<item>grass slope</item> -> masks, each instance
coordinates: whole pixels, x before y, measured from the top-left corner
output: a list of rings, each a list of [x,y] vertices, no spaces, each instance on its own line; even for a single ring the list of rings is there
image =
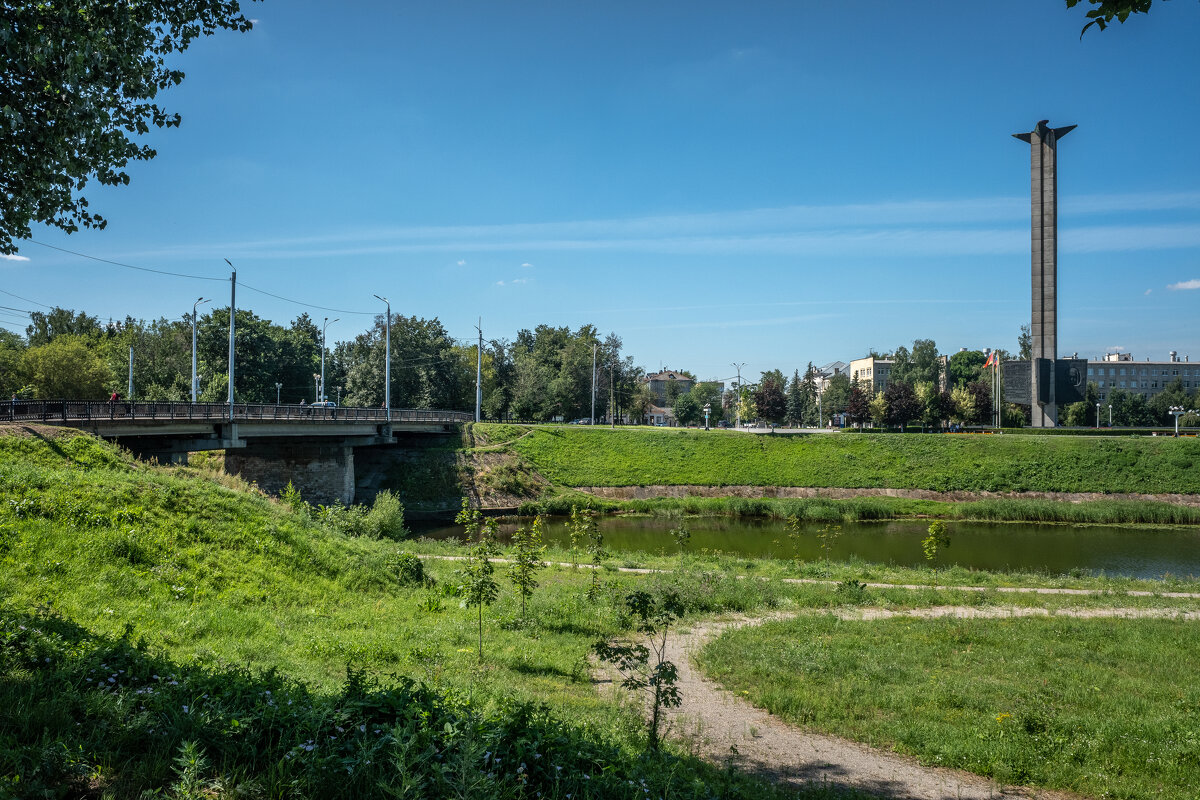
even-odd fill
[[[585,655],[592,642],[627,630],[618,599],[644,576],[607,575],[598,601],[584,599],[589,576],[567,569],[546,569],[526,620],[500,566],[501,599],[485,613],[485,660],[476,661],[474,610],[459,608],[455,562],[432,562],[427,583],[403,582],[403,542],[348,537],[231,479],[195,469],[143,466],[90,436],[44,429],[0,438],[0,796],[138,796],[147,791],[175,796],[358,797],[382,796],[542,797],[629,797],[638,795],[775,797],[772,789],[743,776],[712,769],[686,755],[643,755],[639,711],[596,694]],[[698,612],[774,604],[775,586],[708,574],[682,580]]]
[[[915,754],[927,763],[966,769],[1008,783],[1030,783],[1101,797],[1191,799],[1200,783],[1200,743],[1195,723],[1200,696],[1192,660],[1183,656],[1200,648],[1200,623],[1161,620],[1051,619],[842,621],[824,615],[727,632],[703,649],[698,659],[706,672],[759,705],[791,722]]]
[[[1005,435],[996,436],[898,435],[881,434],[772,436],[716,431],[561,428],[545,427],[512,441],[510,447],[550,481],[565,487],[661,485],[729,486],[733,485],[925,489],[938,491],[1001,492],[1200,493],[1200,439],[1157,437],[1100,438]]]

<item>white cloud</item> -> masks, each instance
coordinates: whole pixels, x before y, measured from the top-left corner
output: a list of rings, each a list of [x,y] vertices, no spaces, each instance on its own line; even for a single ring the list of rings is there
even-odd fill
[[[1170,290],[1189,290],[1200,289],[1200,280],[1196,279],[1192,279],[1168,285],[1167,288]]]
[[[460,266],[464,266],[466,265],[466,261],[465,259],[461,259],[457,261],[457,265]]]
[[[505,286],[505,281],[501,280],[497,281],[495,285],[500,286]]]
[[[533,266],[534,265],[528,262],[525,262],[521,264],[522,269],[523,268],[532,268]]]
[[[518,278],[511,281],[512,284],[523,284],[528,283],[529,279],[527,278]]]
[[[31,260],[27,257],[23,256],[14,254],[0,254],[0,259],[11,261],[20,262],[27,262]]]
[[[1150,289],[1147,289],[1144,293],[1145,296],[1149,296],[1152,292],[1154,290]]]
[[[1125,351],[1127,348],[1123,346],[1111,346],[1106,350],[1109,352],[1117,353]]]

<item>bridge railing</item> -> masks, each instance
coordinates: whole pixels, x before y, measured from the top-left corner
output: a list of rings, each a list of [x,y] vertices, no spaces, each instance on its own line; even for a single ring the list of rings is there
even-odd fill
[[[226,403],[149,402],[55,400],[16,400],[0,406],[0,420],[53,423],[123,421],[137,420],[206,421],[218,422],[230,419],[230,406]],[[233,422],[269,421],[290,421],[298,423],[323,422],[389,422],[389,410],[381,408],[331,407],[285,404],[257,404],[235,403],[233,407]],[[473,414],[468,412],[422,409],[391,409],[390,421],[394,423],[455,423],[473,421]]]

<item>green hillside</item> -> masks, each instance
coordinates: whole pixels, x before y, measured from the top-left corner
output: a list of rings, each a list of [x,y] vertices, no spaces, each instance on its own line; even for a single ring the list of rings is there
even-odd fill
[[[508,445],[549,481],[566,487],[659,485],[821,487],[925,489],[946,492],[1003,492],[1200,493],[1200,439],[1157,437],[1092,437],[1001,435],[866,434],[858,435],[752,435],[723,431],[541,427]]]
[[[597,694],[585,655],[593,641],[621,632],[628,623],[614,601],[637,576],[607,575],[603,599],[585,600],[588,577],[569,569],[546,569],[525,621],[503,569],[501,598],[485,615],[485,657],[476,659],[474,609],[459,608],[457,562],[428,561],[424,581],[416,579],[402,542],[345,533],[373,529],[342,511],[311,512],[269,499],[236,480],[200,469],[147,467],[85,434],[12,426],[0,429],[0,797],[136,797],[147,791],[171,796],[334,797],[408,796],[515,797],[630,797],[629,780],[658,797],[775,796],[765,785],[678,754],[645,755],[638,713]],[[702,610],[754,606],[770,600],[772,587],[731,579],[708,576]]]

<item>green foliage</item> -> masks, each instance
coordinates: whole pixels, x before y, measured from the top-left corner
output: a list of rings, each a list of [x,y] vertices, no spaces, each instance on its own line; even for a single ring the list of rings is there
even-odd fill
[[[388,561],[388,567],[395,573],[397,581],[402,585],[425,585],[427,580],[422,560],[416,554],[404,552],[398,552]]]
[[[703,419],[703,412],[701,406],[690,392],[678,395],[674,402],[673,410],[675,418],[679,424],[684,425],[694,424]]]
[[[676,592],[668,591],[656,596],[644,591],[635,591],[626,596],[625,603],[635,622],[637,632],[645,638],[646,642],[600,640],[593,645],[593,651],[600,660],[613,664],[622,675],[622,686],[630,690],[647,693],[652,715],[648,725],[648,746],[651,751],[658,751],[660,744],[660,721],[664,709],[680,706],[682,698],[677,686],[678,670],[674,663],[666,659],[666,648],[670,627],[684,612],[683,604]]]
[[[922,549],[926,560],[930,562],[934,570],[934,579],[935,585],[937,579],[938,555],[940,550],[949,548],[950,540],[945,523],[941,520],[935,520],[929,525],[927,537],[922,540]]]
[[[239,12],[237,0],[207,0],[185,3],[154,0],[129,4],[92,0],[79,0],[66,4],[28,2],[4,4],[2,27],[6,32],[0,43],[6,77],[2,96],[5,109],[0,148],[0,180],[6,200],[0,220],[0,254],[16,253],[15,240],[30,238],[32,223],[49,224],[70,233],[83,227],[104,228],[107,221],[89,210],[88,202],[79,192],[90,179],[110,187],[129,183],[129,175],[123,171],[129,161],[152,160],[157,151],[134,141],[154,128],[178,126],[181,118],[152,103],[159,91],[181,83],[185,74],[176,67],[177,56],[202,34],[209,35],[221,29],[247,32],[252,24]]]
[[[382,490],[374,498],[370,510],[363,519],[362,534],[369,537],[401,540],[409,534],[405,524],[404,507],[396,494],[388,490]]]
[[[513,552],[510,569],[510,577],[521,599],[521,620],[526,620],[526,603],[538,585],[536,575],[539,570],[544,569],[546,565],[542,558],[544,551],[542,532],[542,517],[536,516],[530,529],[520,526],[512,537]]]
[[[685,524],[681,522],[680,524],[669,531],[669,534],[674,540],[681,551],[686,550],[688,544],[690,540],[691,536],[690,532]]]
[[[465,566],[461,573],[459,588],[462,597],[461,604],[464,608],[476,607],[478,611],[478,659],[482,663],[483,655],[483,607],[493,605],[499,595],[499,585],[494,576],[494,566],[491,560],[497,553],[494,538],[496,523],[494,519],[489,519],[484,524],[479,539],[470,549]]]
[[[1081,30],[1080,39],[1086,33],[1087,29],[1095,25],[1103,32],[1114,19],[1123,24],[1131,14],[1148,13],[1152,4],[1152,0],[1086,0],[1095,7],[1087,12],[1086,16],[1090,21],[1085,24]],[[1066,0],[1067,8],[1073,8],[1082,0]]]

